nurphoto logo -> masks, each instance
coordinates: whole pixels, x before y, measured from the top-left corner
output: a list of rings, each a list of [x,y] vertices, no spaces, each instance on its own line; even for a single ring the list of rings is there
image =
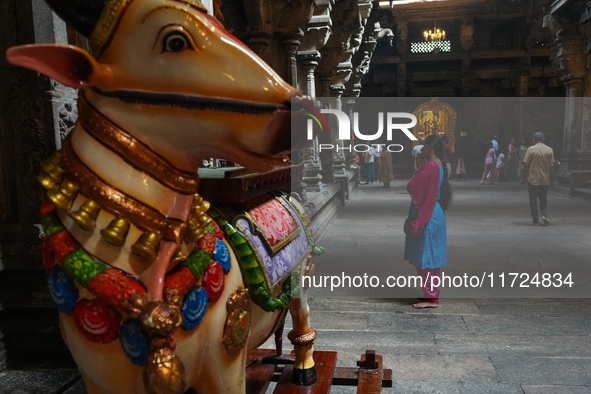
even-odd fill
[[[322,132],[328,131],[328,123],[322,114],[330,114],[335,116],[338,129],[336,137],[338,141],[342,141],[342,145],[321,143],[318,146],[319,151],[330,150],[356,152],[368,152],[371,145],[367,143],[351,143],[352,140],[356,141],[369,142],[378,140],[383,136],[385,128],[387,142],[391,141],[395,131],[401,131],[412,141],[417,141],[417,139],[410,130],[413,127],[417,124],[417,120],[416,116],[410,113],[402,112],[378,112],[372,116],[377,116],[378,123],[377,131],[367,130],[364,121],[369,116],[365,110],[363,116],[360,116],[359,112],[351,112],[353,128],[351,122],[350,115],[340,110],[334,109],[321,109],[320,113],[309,108],[306,108],[306,114],[311,117],[307,122],[307,140],[313,140],[314,136],[313,127],[315,122]],[[394,153],[403,151],[403,145],[394,144],[371,144],[372,145],[378,145],[387,150]]]

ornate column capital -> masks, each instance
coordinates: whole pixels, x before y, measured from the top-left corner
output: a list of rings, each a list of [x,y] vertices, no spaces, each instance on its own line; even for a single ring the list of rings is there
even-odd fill
[[[313,14],[303,30],[304,30],[304,35],[301,40],[300,50],[307,51],[318,50],[324,47],[327,43],[332,33],[332,25],[333,25],[330,14],[332,7],[331,2],[326,0],[319,0]]]
[[[257,55],[265,60],[267,51],[271,43],[271,36],[263,31],[254,31],[246,34],[245,37],[246,43]]]

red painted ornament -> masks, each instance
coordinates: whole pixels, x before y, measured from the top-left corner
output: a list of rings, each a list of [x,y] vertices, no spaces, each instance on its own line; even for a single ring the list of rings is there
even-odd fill
[[[107,343],[117,338],[119,329],[121,322],[121,318],[119,314],[116,310],[100,299],[90,300],[82,299],[77,304],[73,312],[73,316],[74,322],[80,333],[84,335],[90,341],[101,343]]]
[[[174,273],[166,277],[164,285],[165,287],[169,287],[177,289],[181,295],[185,294],[196,284],[196,279],[194,275],[188,267],[184,266]]]
[[[48,198],[44,198],[42,201],[41,206],[41,215],[44,215],[50,212],[55,210],[56,208],[54,204]]]
[[[209,233],[202,238],[199,242],[198,248],[204,250],[208,252],[210,256],[213,256],[213,254],[215,247],[216,239],[214,235]]]
[[[245,330],[246,329],[248,328],[249,324],[249,315],[245,315],[242,319],[240,323],[241,324],[241,328]]]
[[[46,238],[42,244],[42,260],[47,274],[51,270],[56,263],[55,258],[51,250],[49,242]]]
[[[70,235],[67,231],[63,230],[49,237],[49,244],[50,248],[53,252],[59,261],[63,261],[67,255],[76,250],[80,248],[80,246]]]
[[[107,269],[90,280],[88,284],[88,287],[91,292],[104,301],[111,305],[119,306],[129,298],[134,293],[146,293],[145,289],[140,283],[118,271],[113,269]]]
[[[224,273],[222,268],[219,263],[215,262],[211,262],[208,266],[207,270],[203,278],[202,286],[205,290],[208,296],[210,302],[214,302],[219,299],[224,288],[225,280]]]
[[[223,239],[223,233],[221,229],[216,222],[212,220],[212,222],[215,232],[214,230],[215,237],[217,237],[219,239]]]

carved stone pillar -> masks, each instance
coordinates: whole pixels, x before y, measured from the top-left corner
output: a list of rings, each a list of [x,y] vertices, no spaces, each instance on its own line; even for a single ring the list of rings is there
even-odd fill
[[[304,29],[304,34],[300,41],[300,45],[298,49],[297,58],[301,71],[299,76],[305,78],[305,86],[299,86],[309,95],[316,98],[316,82],[315,73],[321,58],[319,50],[325,46],[331,34],[331,30],[332,22],[330,17],[330,13],[332,6],[332,2],[328,0],[318,0],[313,14],[308,23]],[[303,185],[306,191],[315,192],[320,192],[322,185],[322,176],[320,175],[321,165],[318,153],[318,137],[316,137],[311,145],[307,150],[302,152],[304,167]]]
[[[295,33],[288,33],[282,35],[281,44],[285,49],[287,56],[287,82],[298,89],[298,85],[297,76],[298,72],[296,54],[297,50],[300,45],[299,39],[303,33],[297,32]]]
[[[462,64],[460,84],[461,96],[464,97],[470,97],[470,91],[471,85],[470,80],[471,60],[468,56],[462,59]]]
[[[331,143],[341,148],[326,152],[327,153],[321,152],[320,158],[322,162],[322,167],[321,174],[323,177],[325,183],[333,183],[335,180],[335,175],[344,175],[345,159],[342,149],[343,145],[343,141],[337,140],[335,133],[331,131],[330,136]],[[342,110],[342,105],[341,98],[345,90],[345,85],[342,84],[330,85],[331,96],[336,99],[336,109]],[[334,126],[331,130],[335,130]]]
[[[460,45],[463,51],[468,52],[471,50],[474,41],[473,37],[474,33],[474,25],[471,19],[464,19],[460,32]]]
[[[319,52],[315,50],[310,52],[298,52],[298,60],[302,67],[304,72],[306,81],[305,88],[302,85],[302,89],[307,94],[312,97],[316,96],[316,87],[315,71],[318,64],[320,60],[320,56]]]
[[[318,137],[316,137],[310,147],[302,154],[307,158],[303,161],[304,167],[303,185],[306,191],[319,192],[321,189],[321,183],[322,177],[320,174],[321,165],[318,154]],[[315,74],[315,70],[318,65],[320,57],[318,51],[309,51],[312,53],[304,53],[300,52],[298,55],[298,60],[304,70],[306,78],[306,87],[305,92],[312,97],[316,97],[315,84],[316,86]]]
[[[584,29],[580,29],[579,21],[569,21],[553,15],[545,15],[543,25],[555,38],[551,49],[551,62],[566,90],[565,115],[563,134],[563,145],[560,157],[561,164],[559,172],[559,180],[568,180],[571,188],[581,187],[580,183],[581,176],[580,171],[588,171],[591,178],[591,147],[589,143],[591,132],[584,124],[591,114],[591,110],[588,106],[588,99],[583,97],[586,92],[586,86],[589,82],[588,71],[588,53],[589,47],[585,35],[581,34],[581,30],[585,31],[586,22],[582,19]]]
[[[0,297],[3,316],[0,320],[0,370],[10,364],[25,367],[33,363],[50,363],[63,366],[68,353],[60,337],[57,316],[47,290],[45,274],[42,268],[39,230],[35,225],[39,220],[39,207],[43,192],[36,178],[41,170],[40,163],[48,158],[53,151],[61,146],[61,136],[67,133],[75,120],[75,93],[32,71],[9,65],[3,55],[0,59],[0,158]],[[22,44],[43,43],[67,43],[67,31],[64,23],[56,17],[42,0],[12,1],[0,14],[0,25],[5,26],[0,37],[0,53],[4,54],[9,47]],[[64,98],[73,100],[68,105],[64,105]]]
[[[399,63],[397,66],[397,96],[400,97],[405,97],[406,95],[406,63]]]
[[[407,39],[408,41],[408,25],[407,21],[397,21],[397,31],[396,42],[398,54],[402,56],[406,55],[408,44]]]
[[[548,14],[544,19],[544,27],[554,34],[554,47],[551,52],[551,61],[558,74],[560,82],[565,86],[566,91],[565,120],[565,126],[563,138],[563,153],[567,155],[581,149],[581,124],[582,110],[581,106],[582,100],[576,98],[583,97],[585,78],[585,66],[583,52],[583,38],[573,23]]]

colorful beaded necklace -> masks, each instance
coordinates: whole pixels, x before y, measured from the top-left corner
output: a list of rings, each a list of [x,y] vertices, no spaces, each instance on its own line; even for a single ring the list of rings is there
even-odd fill
[[[205,227],[206,234],[200,239],[195,249],[183,263],[165,278],[165,303],[150,302],[144,286],[135,278],[101,262],[86,252],[73,238],[64,227],[57,214],[55,205],[47,200],[42,205],[42,215],[41,222],[46,236],[43,247],[44,263],[48,276],[50,293],[60,312],[70,315],[79,331],[89,340],[101,343],[109,342],[119,337],[124,352],[134,364],[141,366],[148,364],[150,354],[165,346],[174,352],[176,326],[186,330],[191,330],[198,326],[205,314],[209,302],[216,302],[224,289],[225,275],[231,270],[231,257],[219,226],[213,221]],[[96,298],[92,299],[81,298],[76,283],[91,292]]]

